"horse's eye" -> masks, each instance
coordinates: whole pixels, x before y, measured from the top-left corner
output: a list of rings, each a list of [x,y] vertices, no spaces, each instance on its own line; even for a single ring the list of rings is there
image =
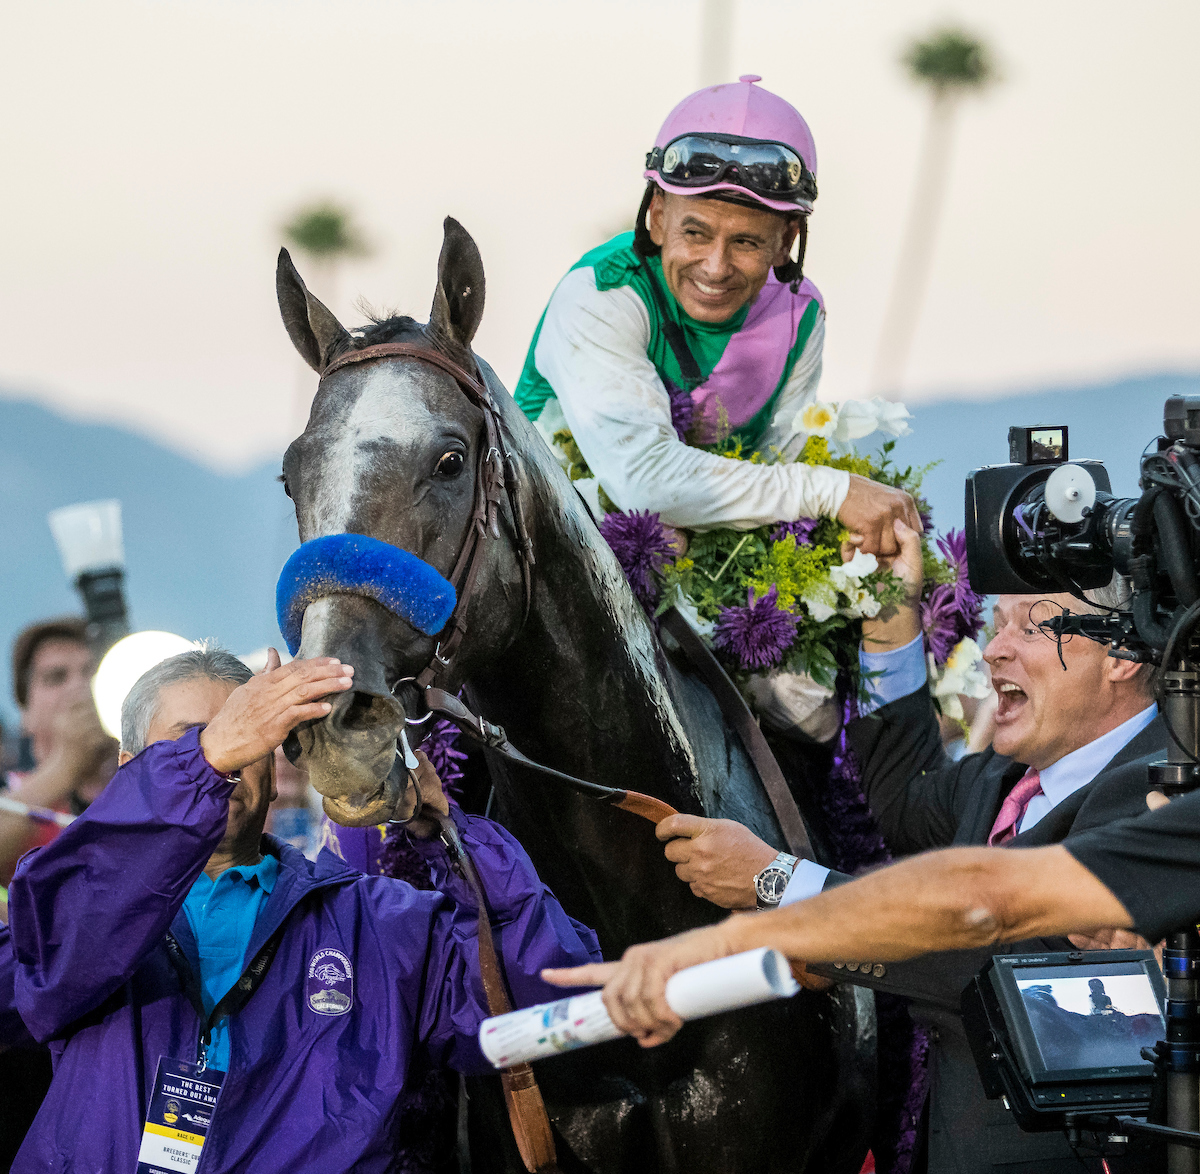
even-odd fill
[[[437,471],[445,477],[456,477],[464,470],[464,455],[459,450],[450,450],[442,455],[438,463]]]

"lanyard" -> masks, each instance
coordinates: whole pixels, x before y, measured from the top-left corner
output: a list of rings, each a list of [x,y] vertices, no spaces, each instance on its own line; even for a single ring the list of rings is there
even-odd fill
[[[679,366],[682,377],[694,386],[698,385],[704,380],[700,368],[687,344],[682,328],[670,317],[664,296],[652,269],[643,259],[642,264],[663,325],[664,334]]]
[[[210,1015],[205,1013],[199,980],[173,933],[167,932],[164,943],[172,964],[180,978],[185,994],[202,1024],[198,1058],[200,1072],[206,1065],[206,1050],[211,1040],[212,1028],[224,1018],[239,1013],[262,983],[280,944],[284,928],[282,925],[266,942],[234,985],[214,1007]]]

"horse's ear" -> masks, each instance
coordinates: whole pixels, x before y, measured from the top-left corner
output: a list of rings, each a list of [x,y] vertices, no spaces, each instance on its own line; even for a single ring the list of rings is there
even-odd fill
[[[276,280],[278,302],[284,324],[295,347],[310,367],[319,373],[327,366],[331,355],[338,345],[349,340],[348,332],[343,328],[331,311],[310,292],[296,269],[286,248],[281,248],[278,258]]]
[[[444,239],[438,263],[438,280],[431,309],[429,327],[436,338],[452,348],[469,352],[471,342],[479,325],[484,310],[485,282],[482,260],[476,243],[462,225],[451,217],[446,217],[444,224]]]

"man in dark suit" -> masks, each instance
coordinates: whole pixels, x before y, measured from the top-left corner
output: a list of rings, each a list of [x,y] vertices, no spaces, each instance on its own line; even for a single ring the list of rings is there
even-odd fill
[[[864,667],[882,674],[872,684],[883,704],[849,725],[846,736],[860,759],[868,802],[893,853],[903,855],[954,845],[1041,846],[1144,811],[1147,785],[1144,759],[1162,752],[1167,738],[1153,699],[1151,668],[1107,656],[1107,648],[1077,636],[1060,647],[1035,626],[1059,604],[1080,611],[1087,605],[1065,596],[999,596],[994,613],[995,636],[984,650],[999,697],[993,745],[953,763],[945,755],[926,683],[919,611],[921,568],[919,537],[902,524],[896,524],[901,550],[892,567],[905,583],[908,602],[864,623]],[[1080,1168],[1062,1136],[1023,1134],[998,1102],[986,1101],[959,1019],[960,992],[996,949],[971,952],[935,955],[884,966],[863,960],[813,969],[819,973],[909,997],[914,1018],[932,1028],[929,1163],[930,1174],[1062,1174]],[[731,909],[764,905],[762,875],[777,868],[792,874],[780,903],[790,903],[851,879],[808,861],[793,862],[735,823],[675,815],[657,826],[680,876],[699,895]],[[1008,946],[1019,952],[1072,949],[1064,938]],[[1120,600],[1105,596],[1096,602],[1111,605]]]

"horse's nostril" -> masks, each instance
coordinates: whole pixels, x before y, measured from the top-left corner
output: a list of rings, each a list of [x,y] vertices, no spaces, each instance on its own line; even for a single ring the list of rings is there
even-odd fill
[[[351,694],[349,704],[341,711],[339,723],[342,727],[351,730],[364,730],[376,724],[378,719],[372,716],[372,710],[374,698],[372,694],[355,691]]]

